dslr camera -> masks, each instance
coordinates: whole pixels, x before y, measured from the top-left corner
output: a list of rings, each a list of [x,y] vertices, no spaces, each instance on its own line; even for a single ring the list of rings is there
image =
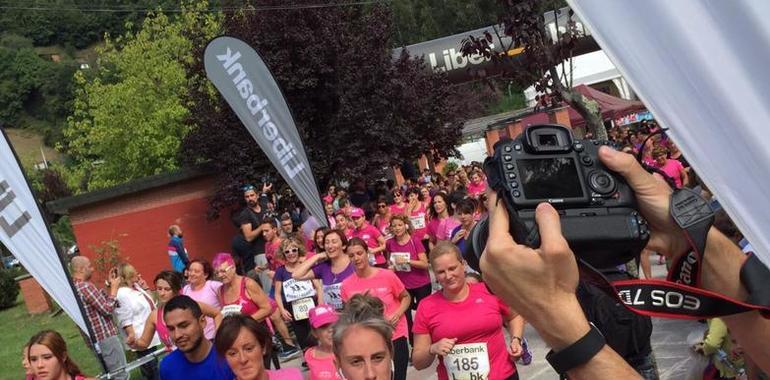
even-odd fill
[[[634,192],[623,178],[605,167],[598,158],[598,148],[603,145],[613,146],[609,141],[574,139],[570,129],[561,125],[549,124],[528,126],[516,140],[502,139],[494,145],[494,155],[487,158],[484,163],[484,168],[490,188],[497,192],[499,201],[504,202],[510,218],[510,232],[516,242],[532,247],[540,247],[540,239],[535,219],[535,207],[542,202],[549,202],[560,214],[562,233],[576,256],[596,268],[607,268],[622,264],[638,256],[647,243],[650,233],[647,223],[637,210]],[[483,218],[473,230],[465,252],[466,260],[478,271],[478,260],[485,247],[488,235],[488,220]]]

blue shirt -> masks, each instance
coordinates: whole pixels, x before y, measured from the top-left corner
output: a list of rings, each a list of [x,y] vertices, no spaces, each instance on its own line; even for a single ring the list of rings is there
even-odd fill
[[[183,273],[186,266],[189,260],[187,256],[187,253],[183,245],[183,239],[177,236],[172,236],[168,244],[168,252],[171,263],[174,271],[179,273]]]
[[[202,362],[195,363],[189,362],[182,352],[177,349],[161,360],[159,371],[161,380],[233,380],[235,377],[224,358],[218,357],[213,345],[208,355]]]

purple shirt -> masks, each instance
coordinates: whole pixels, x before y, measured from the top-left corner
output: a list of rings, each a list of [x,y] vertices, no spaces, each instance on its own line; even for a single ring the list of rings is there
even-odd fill
[[[315,278],[320,279],[323,285],[331,285],[335,284],[340,283],[345,279],[354,273],[354,267],[352,261],[342,272],[334,274],[332,271],[330,262],[326,261],[316,265],[312,268]]]
[[[394,272],[407,289],[415,289],[430,284],[430,278],[427,270],[415,268],[410,266],[409,271],[401,271],[395,268]],[[393,253],[408,253],[411,260],[419,260],[418,254],[425,252],[422,242],[413,237],[403,245],[399,244],[395,237],[386,241],[386,250],[393,257]]]

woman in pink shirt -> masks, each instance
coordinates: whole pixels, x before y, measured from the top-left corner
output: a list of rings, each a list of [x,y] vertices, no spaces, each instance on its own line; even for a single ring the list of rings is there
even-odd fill
[[[668,150],[663,147],[658,147],[653,150],[653,156],[655,160],[655,166],[673,180],[676,188],[680,188],[687,184],[689,179],[688,176],[687,171],[681,163],[680,161],[667,158],[668,154]]]
[[[372,220],[372,224],[380,231],[383,236],[385,236],[386,240],[392,237],[392,236],[389,230],[390,224],[390,220],[392,216],[391,210],[387,203],[385,196],[380,196],[377,201],[376,205],[377,205],[376,213]]]
[[[411,303],[411,298],[403,284],[392,271],[370,266],[367,250],[367,245],[362,239],[354,238],[348,242],[347,253],[354,266],[355,274],[342,281],[341,294],[343,302],[347,302],[355,294],[367,293],[371,296],[378,298],[382,301],[385,307],[384,316],[395,328],[392,340],[394,351],[394,380],[406,380],[409,353],[407,325],[405,315]]]
[[[156,332],[161,341],[169,351],[174,348],[173,343],[170,337],[163,318],[163,310],[166,303],[172,298],[180,294],[182,283],[181,274],[173,271],[161,271],[154,279],[155,288],[158,298],[158,306],[155,311],[149,315],[145,323],[143,332],[140,337],[134,341],[126,343],[132,348],[141,350],[147,348]],[[204,315],[208,318],[213,318],[215,327],[218,326],[222,319],[219,309],[202,302],[197,301]]]
[[[346,214],[344,209],[341,209],[336,212],[335,218],[337,222],[335,229],[342,231],[347,239],[353,238],[353,227],[352,222]]]
[[[521,339],[523,331],[524,320],[509,309],[502,300],[491,294],[483,283],[469,284],[465,277],[465,268],[459,249],[449,242],[441,242],[430,253],[430,263],[442,290],[425,298],[418,307],[413,328],[414,338],[412,361],[415,368],[420,369],[428,368],[438,356],[439,362],[437,369],[439,380],[476,378],[494,380],[519,379],[514,360],[522,354]],[[503,327],[507,323],[511,338],[511,345],[506,345]]]
[[[412,229],[409,218],[403,215],[396,215],[391,220],[391,229],[395,236],[386,242],[386,249],[390,256],[391,268],[402,282],[413,299],[409,309],[415,311],[420,301],[430,295],[432,289],[428,270],[429,266],[425,250],[421,242],[411,235]],[[411,333],[412,323],[411,312],[407,311],[406,315],[408,328],[410,332],[409,337],[410,344],[414,344]]]
[[[453,211],[449,205],[447,193],[439,192],[434,195],[430,210],[430,215],[431,219],[427,226],[427,234],[430,239],[430,248],[432,249],[434,245],[441,241],[446,241],[450,240],[452,231],[459,225],[459,221],[453,217]]]
[[[431,200],[432,198],[430,194],[430,184],[424,186],[420,188],[420,193],[422,197],[422,201],[423,205],[426,209],[430,207]]]
[[[425,204],[422,202],[423,196],[420,192],[419,188],[411,188],[406,191],[408,201],[406,209],[406,214],[409,218],[413,231],[412,235],[420,242],[424,239],[426,239],[428,214]]]
[[[190,262],[187,272],[188,283],[182,290],[182,294],[189,296],[197,302],[207,304],[219,310],[222,306],[219,302],[219,290],[222,285],[219,281],[212,281],[211,277],[214,271],[208,261],[201,259],[195,259]],[[216,328],[213,319],[207,316],[207,322],[204,330],[206,339],[213,340]]]
[[[339,318],[335,310],[330,305],[319,305],[309,311],[309,321],[312,328],[312,335],[318,341],[318,345],[305,351],[304,358],[308,366],[309,374],[309,380],[341,380],[335,364],[334,359],[332,340],[332,326]]]
[[[486,190],[486,183],[482,177],[481,173],[478,171],[473,171],[470,176],[470,182],[467,186],[467,191],[469,196],[473,198],[478,198],[480,194],[484,193]]]
[[[395,215],[397,214],[401,214],[405,213],[407,204],[406,203],[403,194],[400,190],[393,191],[393,197],[394,203],[390,207],[391,214]]]

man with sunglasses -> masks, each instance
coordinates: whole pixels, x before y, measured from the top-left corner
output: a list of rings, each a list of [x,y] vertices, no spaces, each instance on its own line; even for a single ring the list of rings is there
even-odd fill
[[[246,207],[234,217],[234,223],[239,230],[239,234],[235,235],[231,241],[232,251],[236,260],[236,270],[239,275],[246,275],[255,269],[255,256],[264,253],[265,247],[265,241],[262,235],[263,231],[261,227],[267,205],[268,198],[267,194],[270,189],[270,185],[264,184],[261,193],[257,193],[257,189],[252,185],[247,185],[242,188]]]

